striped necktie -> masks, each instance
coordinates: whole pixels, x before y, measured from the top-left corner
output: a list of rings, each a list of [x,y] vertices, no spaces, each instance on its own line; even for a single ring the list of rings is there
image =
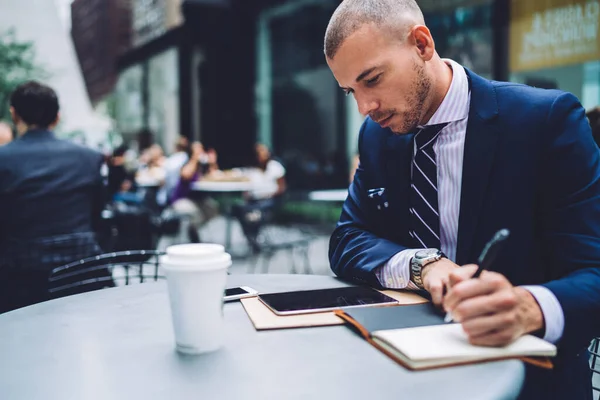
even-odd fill
[[[412,178],[410,196],[410,235],[414,239],[416,248],[435,248],[440,249],[440,233],[438,203],[437,168],[436,155],[433,148],[440,132],[447,124],[437,124],[423,127],[414,137],[415,148],[412,166]]]

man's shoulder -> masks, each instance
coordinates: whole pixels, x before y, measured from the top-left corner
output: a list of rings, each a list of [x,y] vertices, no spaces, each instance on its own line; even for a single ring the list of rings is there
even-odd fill
[[[62,139],[58,139],[57,142],[58,146],[63,150],[69,151],[74,153],[78,153],[84,156],[94,159],[100,159],[104,157],[100,152],[93,149],[77,143],[68,140]]]
[[[571,93],[556,89],[548,89],[538,88],[518,83],[495,81],[490,81],[496,92],[498,100],[501,105],[507,105],[515,107],[524,107],[526,108],[533,107],[537,108],[542,107],[548,108],[558,101],[578,102],[577,98]]]
[[[14,140],[0,147],[0,160],[16,157],[18,157],[23,148],[19,140]]]

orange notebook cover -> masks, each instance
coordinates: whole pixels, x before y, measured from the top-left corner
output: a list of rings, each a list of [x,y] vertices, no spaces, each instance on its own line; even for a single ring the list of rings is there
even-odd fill
[[[484,347],[471,345],[459,324],[444,324],[441,316],[438,318],[430,305],[401,307],[386,307],[387,311],[380,309],[373,309],[374,313],[369,313],[368,309],[338,310],[334,313],[342,319],[372,345],[380,351],[404,367],[413,370],[421,370],[507,359],[518,359],[543,368],[552,368],[552,363],[549,357],[556,355],[556,346],[531,335],[526,335],[508,346],[501,348]],[[385,324],[398,327],[394,329],[384,329]],[[368,330],[366,323],[372,328]],[[357,320],[362,320],[364,324]]]

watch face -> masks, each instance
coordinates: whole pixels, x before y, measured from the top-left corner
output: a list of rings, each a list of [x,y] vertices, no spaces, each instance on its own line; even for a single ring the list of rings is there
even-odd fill
[[[415,257],[422,259],[428,258],[434,256],[438,254],[438,250],[436,249],[421,249],[423,250],[419,250],[415,255]]]

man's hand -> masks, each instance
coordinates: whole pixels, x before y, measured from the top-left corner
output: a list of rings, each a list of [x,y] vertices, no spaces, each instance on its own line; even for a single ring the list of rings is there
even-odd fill
[[[444,288],[448,286],[450,273],[460,267],[445,257],[435,262],[426,265],[421,272],[421,276],[424,288],[431,294],[432,302],[437,306],[443,305],[442,304],[444,293]]]
[[[467,334],[471,344],[486,346],[503,346],[512,342],[521,336],[544,328],[544,321],[542,312],[537,302],[531,293],[522,287],[515,287],[501,274],[489,271],[483,271],[479,278],[470,279],[477,269],[476,265],[468,265],[450,272],[450,288],[443,302],[444,309],[451,312],[454,320],[462,324],[463,329]]]

